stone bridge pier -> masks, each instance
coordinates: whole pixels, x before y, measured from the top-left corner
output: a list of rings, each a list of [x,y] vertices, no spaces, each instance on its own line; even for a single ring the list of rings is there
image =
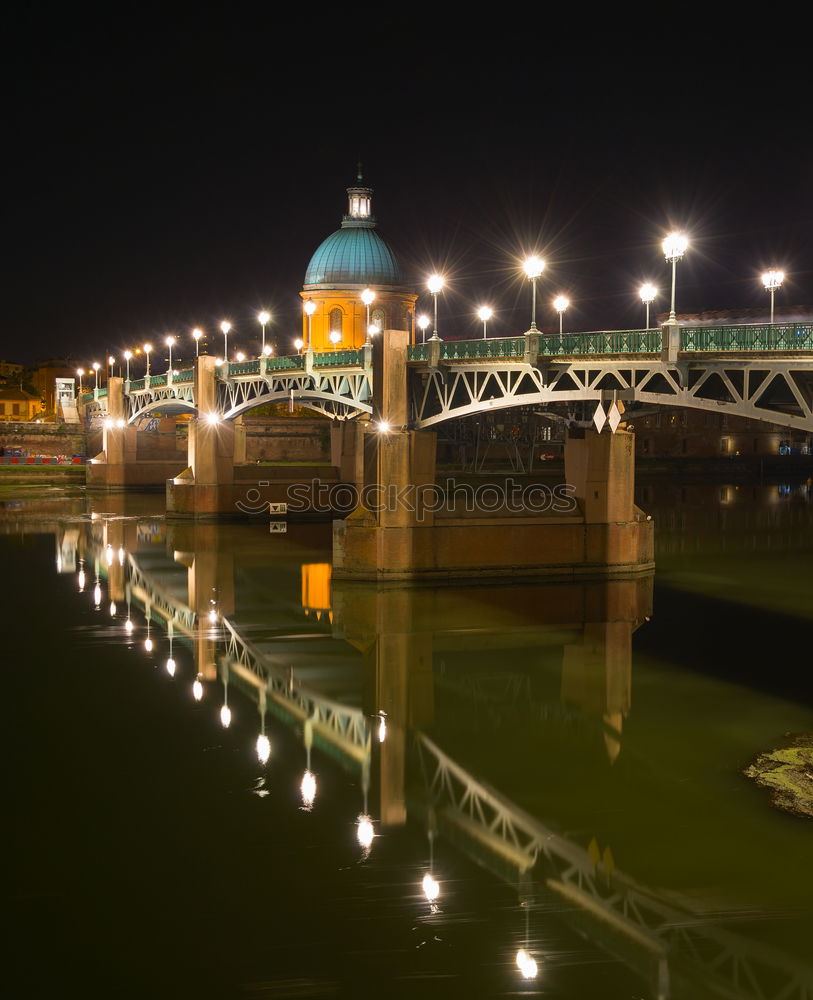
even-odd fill
[[[547,576],[623,576],[649,572],[654,567],[653,524],[634,504],[634,437],[623,428],[614,433],[572,428],[565,447],[565,483],[555,487],[528,483],[520,498],[497,485],[485,490],[470,481],[463,484],[463,498],[457,485],[436,483],[436,435],[430,430],[408,430],[407,332],[387,330],[374,347],[373,420],[368,427],[364,446],[364,491],[360,505],[343,521],[334,521],[334,575],[340,579],[405,580],[504,575]]]
[[[87,486],[94,490],[118,492],[128,489],[137,490],[162,489],[168,477],[182,471],[184,463],[183,454],[176,457],[156,457],[156,452],[148,439],[150,435],[140,433],[136,427],[127,422],[128,417],[124,387],[124,380],[119,377],[110,377],[108,384],[108,410],[102,426],[102,451],[92,458],[87,467],[86,478]],[[139,455],[139,437],[144,452]]]

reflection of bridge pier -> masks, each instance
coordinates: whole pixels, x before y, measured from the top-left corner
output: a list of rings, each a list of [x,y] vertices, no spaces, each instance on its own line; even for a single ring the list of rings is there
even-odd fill
[[[215,680],[217,675],[215,630],[209,626],[223,617],[233,614],[235,602],[234,587],[234,557],[232,549],[224,544],[214,525],[208,524],[171,524],[168,528],[168,546],[173,553],[174,560],[187,568],[187,605],[196,617],[199,624],[194,636],[194,649],[196,670],[203,680]]]

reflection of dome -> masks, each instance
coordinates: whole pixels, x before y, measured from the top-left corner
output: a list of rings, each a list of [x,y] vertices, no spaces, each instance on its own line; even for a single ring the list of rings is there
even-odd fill
[[[345,284],[364,285],[402,285],[402,276],[398,264],[390,248],[371,226],[345,226],[325,239],[313,255],[306,271],[304,286]]]

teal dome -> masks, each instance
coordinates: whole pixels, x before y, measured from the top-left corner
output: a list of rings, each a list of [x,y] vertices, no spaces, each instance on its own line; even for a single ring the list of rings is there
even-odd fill
[[[313,285],[402,285],[403,281],[400,269],[393,253],[384,240],[369,226],[346,225],[325,239],[313,255],[307,268],[304,283],[305,287]]]

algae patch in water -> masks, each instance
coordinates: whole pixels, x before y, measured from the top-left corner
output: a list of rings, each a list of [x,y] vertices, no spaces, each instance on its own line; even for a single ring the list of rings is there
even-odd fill
[[[789,738],[789,745],[759,755],[753,763],[743,773],[771,791],[773,805],[795,815],[813,819],[813,734],[799,734]]]

